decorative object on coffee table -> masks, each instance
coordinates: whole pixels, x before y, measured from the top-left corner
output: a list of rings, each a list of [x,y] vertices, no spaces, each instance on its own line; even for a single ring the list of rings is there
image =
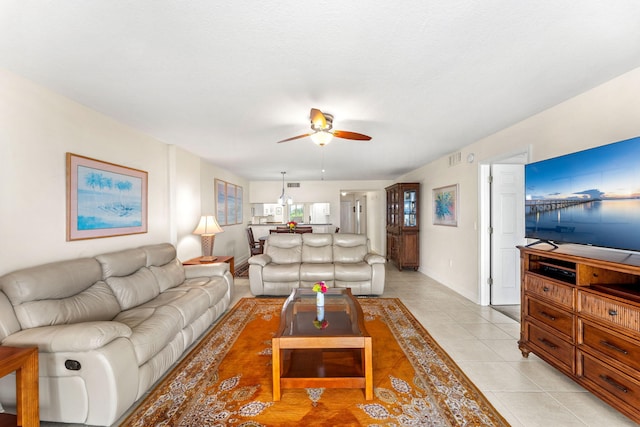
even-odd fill
[[[324,307],[324,295],[327,291],[327,287],[325,283],[325,282],[322,281],[320,282],[315,283],[312,289],[316,294],[316,305],[319,307]]]

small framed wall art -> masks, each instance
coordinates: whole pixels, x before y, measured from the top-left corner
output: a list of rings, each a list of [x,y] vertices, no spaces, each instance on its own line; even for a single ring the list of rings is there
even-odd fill
[[[215,179],[216,201],[216,217],[217,221],[220,226],[228,225],[241,224],[243,221],[243,191],[242,187],[219,179]]]
[[[433,225],[457,226],[458,216],[458,185],[456,184],[433,189]]]
[[[146,233],[148,221],[147,203],[148,177],[147,172],[70,153],[66,153],[67,229],[67,241]]]

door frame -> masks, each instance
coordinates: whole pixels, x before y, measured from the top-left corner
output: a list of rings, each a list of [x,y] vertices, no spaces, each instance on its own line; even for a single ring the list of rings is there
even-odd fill
[[[488,306],[491,302],[491,288],[489,282],[491,270],[491,238],[489,229],[492,222],[491,201],[491,185],[489,181],[492,164],[522,164],[523,166],[528,163],[531,156],[531,145],[529,147],[502,154],[479,162],[478,177],[479,193],[479,225],[478,229],[479,255],[479,281],[478,285],[480,300],[480,305]]]

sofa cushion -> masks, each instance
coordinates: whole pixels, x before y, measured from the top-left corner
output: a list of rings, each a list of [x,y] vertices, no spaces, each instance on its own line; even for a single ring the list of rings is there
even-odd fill
[[[367,281],[371,280],[372,274],[371,266],[365,262],[361,262],[357,263],[334,263],[335,271],[335,281],[341,281],[350,282]]]
[[[299,283],[300,263],[291,263],[289,264],[269,264],[263,268],[263,280],[266,282],[292,282]]]
[[[124,277],[110,277],[106,279],[106,282],[112,290],[122,310],[126,310],[143,304],[151,300],[160,294],[160,288],[153,273],[148,268],[144,267],[134,273]]]
[[[146,267],[153,266],[161,266],[166,264],[176,259],[177,255],[176,251],[174,246],[168,243],[163,243],[161,244],[144,246],[140,248],[146,253],[147,259]]]
[[[119,277],[131,275],[142,267],[146,267],[147,263],[147,255],[142,249],[136,248],[98,255],[94,258],[101,264],[102,272],[102,278],[106,279],[113,276]]]
[[[120,308],[111,289],[101,280],[100,264],[94,259],[84,258],[47,264],[17,271],[0,278],[0,286],[12,304],[16,317],[20,323],[22,329],[53,325],[66,324],[89,321],[110,320],[118,314]]]
[[[188,325],[203,314],[210,306],[208,295],[201,289],[197,288],[179,287],[166,292],[162,293],[157,297],[142,306],[146,308],[151,307],[157,308],[165,306],[175,308],[181,317],[179,324],[181,329]]]
[[[14,308],[17,317],[21,319],[22,329],[44,326],[67,324],[113,319],[120,311],[120,307],[113,293],[104,281],[100,281],[89,288],[73,296],[66,298],[41,300],[24,303]]]
[[[149,266],[150,270],[157,280],[160,291],[161,292],[179,285],[185,281],[185,272],[180,262],[175,258],[170,262],[161,266],[157,266],[153,265]]]
[[[79,259],[51,263],[16,271],[8,274],[0,278],[0,287],[14,306],[27,302],[44,299],[65,298],[83,291],[102,279],[100,265],[94,258],[83,258]]]
[[[138,365],[141,365],[149,360],[170,342],[175,339],[176,334],[181,330],[182,316],[174,307],[164,306],[160,307],[146,306],[145,305],[121,312],[114,320],[125,324],[130,327],[133,332],[130,338],[129,338],[133,346]]]
[[[333,250],[334,262],[349,263],[353,263],[362,262],[369,251],[368,250],[368,241],[366,235],[348,234],[334,234],[334,245]]]
[[[333,250],[332,246],[333,242],[333,236],[330,234],[320,234],[306,233],[302,235],[303,246],[302,244],[302,263],[329,263],[333,262]]]
[[[183,284],[175,288],[170,289],[169,291],[180,291],[185,288],[187,289],[194,288],[199,289],[207,295],[209,303],[209,306],[213,306],[223,299],[228,290],[226,281],[221,277],[197,277],[199,278],[186,279]]]
[[[8,299],[4,293],[0,292],[0,343],[7,336],[20,330],[21,328],[14,311],[13,307]]]
[[[285,233],[275,234],[269,236],[265,249],[265,253],[270,257],[272,262],[278,264],[283,264],[300,263],[302,258],[301,244],[302,242],[301,234]]]
[[[335,274],[334,272],[335,268],[333,263],[303,263],[300,267],[300,276],[301,286],[309,287],[320,281],[324,281],[328,287],[333,287],[333,281]]]
[[[98,322],[86,322],[68,325],[47,326],[23,330],[9,336],[2,345],[22,347],[24,346],[37,345],[40,352],[84,352],[101,348],[117,338],[131,336],[132,332],[130,328],[122,323],[111,321],[102,321]]]
[[[185,281],[185,274],[183,266],[176,257],[176,251],[173,245],[165,243],[163,244],[143,246],[141,249],[147,254],[147,265],[154,275],[160,288],[160,292],[164,292],[165,290],[179,285]]]

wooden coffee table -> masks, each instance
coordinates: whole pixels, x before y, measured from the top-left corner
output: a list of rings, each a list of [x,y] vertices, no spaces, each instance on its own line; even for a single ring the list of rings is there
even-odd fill
[[[318,329],[314,323],[316,316],[316,293],[310,289],[293,289],[283,306],[279,328],[272,342],[273,386],[273,400],[280,401],[282,388],[364,388],[366,401],[373,398],[372,340],[365,327],[363,312],[357,300],[348,288],[342,289],[330,288],[325,295],[325,319],[329,322],[325,329]]]

